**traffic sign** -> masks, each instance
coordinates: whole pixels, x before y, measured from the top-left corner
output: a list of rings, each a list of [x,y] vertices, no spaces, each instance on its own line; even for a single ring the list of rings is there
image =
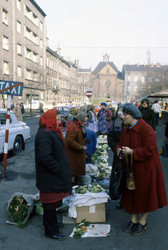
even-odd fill
[[[87,97],[91,97],[92,95],[92,88],[88,88],[86,91],[86,95]]]
[[[23,83],[22,82],[6,81],[0,80],[0,94],[9,94],[13,96],[22,96],[23,87]]]

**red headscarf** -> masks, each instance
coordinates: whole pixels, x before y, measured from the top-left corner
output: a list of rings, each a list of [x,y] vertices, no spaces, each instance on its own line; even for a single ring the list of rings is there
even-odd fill
[[[49,130],[51,131],[55,131],[59,134],[63,141],[64,141],[63,135],[59,126],[59,124],[56,119],[56,109],[53,109],[49,110],[42,115],[39,121],[39,126],[41,127],[45,127]]]

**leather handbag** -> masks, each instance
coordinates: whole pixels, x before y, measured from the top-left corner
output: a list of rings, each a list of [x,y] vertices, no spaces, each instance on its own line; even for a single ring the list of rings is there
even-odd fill
[[[128,156],[126,152],[125,153],[125,157],[127,172],[126,188],[130,190],[135,190],[136,186],[135,181],[133,167],[133,154],[131,151],[130,159],[131,157],[130,162],[130,163],[129,165]]]
[[[123,168],[123,160],[121,159],[122,155],[122,150],[120,153],[120,157],[114,156],[113,164],[110,180],[109,195],[112,200],[116,200],[120,199],[122,189],[125,187],[125,179],[126,181],[125,174],[125,170]]]

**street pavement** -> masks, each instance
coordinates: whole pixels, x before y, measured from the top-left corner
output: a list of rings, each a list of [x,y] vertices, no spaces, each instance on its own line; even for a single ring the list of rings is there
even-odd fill
[[[117,210],[116,205],[118,201],[109,201],[106,205],[106,223],[111,225],[111,231],[109,236],[105,238],[94,238],[76,239],[68,238],[73,229],[74,224],[66,224],[63,229],[63,233],[67,236],[66,240],[61,242],[44,237],[44,232],[42,224],[42,217],[35,215],[30,218],[26,227],[21,229],[17,227],[6,224],[5,221],[10,219],[6,210],[7,205],[5,204],[15,191],[32,194],[36,194],[38,190],[35,186],[35,178],[34,145],[34,137],[38,127],[38,116],[35,117],[25,118],[23,119],[31,128],[32,139],[26,147],[25,151],[21,152],[18,156],[14,156],[8,159],[7,172],[7,180],[0,182],[1,193],[0,214],[1,212],[0,221],[0,249],[7,250],[50,250],[54,249],[61,250],[75,250],[79,249],[96,250],[102,249],[113,250],[163,250],[167,249],[168,215],[167,207],[162,208],[150,214],[148,218],[147,229],[141,236],[133,236],[129,233],[122,232],[124,225],[127,224],[130,219],[130,215],[124,211],[124,209]],[[161,158],[161,160],[167,192],[168,195],[168,158]],[[157,142],[159,149],[162,144],[164,137],[164,129],[165,127],[161,122],[157,128]],[[111,163],[113,155],[111,151],[109,151],[110,161]],[[0,163],[0,168],[2,171],[2,160]]]

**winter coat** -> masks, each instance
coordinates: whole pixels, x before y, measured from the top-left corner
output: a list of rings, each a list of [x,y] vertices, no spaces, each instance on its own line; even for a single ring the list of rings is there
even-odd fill
[[[18,121],[23,121],[22,116],[21,109],[19,105],[16,105],[15,109],[14,107],[14,112],[16,116]]]
[[[111,125],[112,115],[112,113],[109,108],[105,108],[105,116],[108,123],[108,127],[110,130]],[[100,113],[102,109],[100,109],[97,116],[97,119],[99,119],[100,115]]]
[[[113,122],[113,125],[111,129],[112,130],[108,132],[107,137],[108,144],[111,149],[113,152],[114,154],[115,150],[115,149],[117,145],[120,140],[121,130],[122,132],[123,128],[122,120],[118,118]]]
[[[58,193],[71,191],[71,173],[63,141],[58,133],[54,131],[50,131],[44,127],[40,127],[36,135],[35,142],[35,151],[36,173],[36,185],[39,190],[43,192],[49,193],[54,192],[58,192]]]
[[[83,137],[82,131],[80,127],[78,126],[73,122],[72,122],[68,128],[65,137],[65,148],[70,166],[72,175],[78,176],[79,175],[85,175],[85,165],[86,163],[85,150],[81,150],[81,146],[84,146],[85,144],[85,140]]]
[[[156,136],[154,130],[141,118],[131,129],[128,127],[123,130],[121,134],[120,141],[116,149],[123,146],[127,146],[133,149],[133,166],[135,178],[136,188],[133,192],[125,188],[122,193],[121,197],[121,201],[123,206],[127,212],[132,213],[143,213],[155,211],[159,208],[167,205],[167,200],[165,187],[163,175],[158,151],[156,141]]]
[[[140,106],[139,109],[142,115],[143,120],[149,124],[154,130],[155,131],[156,131],[156,127],[155,114],[153,110],[149,108],[145,108],[142,106]]]

